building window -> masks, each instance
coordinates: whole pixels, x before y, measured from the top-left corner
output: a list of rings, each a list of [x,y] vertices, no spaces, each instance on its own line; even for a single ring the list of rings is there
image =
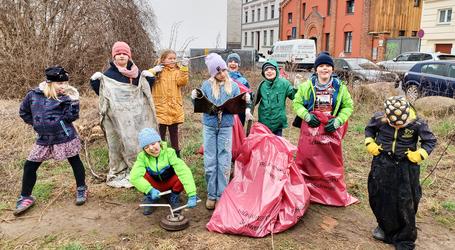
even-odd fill
[[[270,45],[273,45],[274,41],[274,30],[270,30]]]
[[[438,10],[439,14],[439,23],[450,23],[451,21],[452,9],[440,9],[442,10]]]
[[[346,12],[349,14],[353,14],[354,12],[354,0],[350,0],[346,2]]]
[[[419,7],[420,3],[420,0],[414,0],[414,7]]]
[[[291,37],[292,39],[296,39],[297,37],[297,32],[296,27],[292,27],[292,33]]]
[[[252,10],[252,16],[251,21],[254,22],[255,20],[255,10]]]
[[[268,16],[268,7],[264,7],[264,20],[267,20]]]
[[[352,51],[352,32],[344,32],[345,39],[343,40],[345,41],[344,44],[344,52],[349,53],[353,52]]]
[[[257,9],[258,21],[261,21],[261,9]]]
[[[244,35],[244,46],[247,46],[248,45],[247,42],[248,41],[247,36],[247,32],[245,32]]]
[[[251,46],[254,46],[254,32],[251,32]]]
[[[248,23],[248,11],[246,11],[245,14],[245,23]]]
[[[405,36],[405,30],[400,30],[398,36]]]
[[[292,22],[292,13],[288,13],[288,24],[291,24]]]
[[[305,19],[306,13],[306,3],[303,3],[302,8],[302,19]]]
[[[276,18],[274,16],[275,10],[275,6],[273,5],[271,5],[271,19]]]
[[[267,32],[265,29],[263,32],[263,46],[266,46],[267,44]]]
[[[330,47],[330,33],[325,33],[325,50],[328,51],[329,51]]]
[[[417,31],[412,31],[412,35],[410,36],[415,37],[417,36]]]
[[[327,0],[327,16],[330,16],[331,8],[331,0]]]

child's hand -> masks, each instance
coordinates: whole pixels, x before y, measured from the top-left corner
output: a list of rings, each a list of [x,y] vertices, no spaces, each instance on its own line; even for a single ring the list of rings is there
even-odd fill
[[[325,131],[330,132],[328,133],[332,133],[334,132],[340,127],[340,123],[337,118],[333,118],[329,120],[327,125],[324,127]]]
[[[143,77],[154,77],[154,74],[148,70],[143,70],[141,74],[142,74]]]
[[[197,196],[195,195],[188,197],[187,207],[189,208],[193,208],[196,207],[197,201]]]
[[[155,74],[158,73],[162,71],[164,67],[163,65],[159,64],[160,65],[156,65],[156,66],[152,68],[152,70]]]
[[[191,94],[191,98],[194,99],[196,99],[198,96],[197,90],[195,89],[193,90],[192,90]]]
[[[416,163],[418,164],[424,160],[428,157],[428,153],[423,149],[422,148],[415,151],[408,150],[406,153],[408,158],[411,162]]]
[[[181,66],[187,67],[189,65],[189,61],[191,61],[187,58],[183,58],[180,62]]]
[[[243,98],[244,99],[246,103],[250,103],[251,101],[251,97],[249,93],[246,93]]]
[[[160,197],[160,191],[154,188],[152,188],[147,195],[147,196],[153,200],[158,200]]]
[[[382,149],[381,145],[377,145],[374,139],[370,137],[369,137],[365,139],[365,145],[367,149],[368,153],[374,156],[375,156],[379,155],[382,150],[383,152],[383,147]]]
[[[254,119],[253,114],[252,116],[251,110],[250,108],[246,108],[245,113],[245,117],[247,121],[252,120]]]
[[[90,79],[94,81],[94,80],[98,80],[102,78],[103,74],[101,72],[97,72],[93,74]]]
[[[308,123],[309,126],[313,128],[318,127],[321,123],[321,122],[317,117],[316,115],[310,113],[306,113],[308,114],[306,115],[304,120]]]

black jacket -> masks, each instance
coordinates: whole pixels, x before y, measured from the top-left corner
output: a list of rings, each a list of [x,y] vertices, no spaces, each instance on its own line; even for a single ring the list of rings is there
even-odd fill
[[[420,141],[420,147],[424,149],[429,155],[436,145],[437,140],[436,138],[429,128],[427,124],[423,119],[417,118],[404,127],[397,129],[389,125],[383,112],[377,112],[370,120],[365,129],[365,137],[370,137],[374,138],[377,144],[382,146],[383,150],[386,152],[391,152],[398,156],[403,156],[408,149],[414,151],[416,150],[418,141]]]

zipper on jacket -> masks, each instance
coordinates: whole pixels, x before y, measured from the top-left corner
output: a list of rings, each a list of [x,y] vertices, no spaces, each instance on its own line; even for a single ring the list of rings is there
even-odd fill
[[[69,133],[65,125],[64,124],[63,119],[62,121],[61,119],[60,124],[64,131],[67,137],[68,135],[69,137]]]
[[[392,148],[392,152],[395,153],[396,141],[398,132],[398,128],[395,128],[394,136],[393,139]]]
[[[163,181],[161,177],[160,173],[158,169],[158,156],[156,159],[156,169],[158,176],[161,181]]]

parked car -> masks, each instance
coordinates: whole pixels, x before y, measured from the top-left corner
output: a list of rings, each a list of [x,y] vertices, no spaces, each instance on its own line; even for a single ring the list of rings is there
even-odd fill
[[[427,96],[444,96],[454,98],[455,80],[455,61],[431,61],[429,62],[424,62],[414,65],[404,76],[402,87],[408,100],[413,101],[420,97]]]
[[[361,82],[366,81],[374,82],[381,81],[397,81],[399,78],[397,74],[395,73],[383,70],[378,66],[369,60],[364,58],[334,58],[335,69],[335,73],[343,80],[349,83],[358,84]]]
[[[388,70],[397,72],[404,73],[411,69],[416,63],[424,61],[428,61],[451,60],[455,60],[455,55],[447,54],[436,52],[432,53],[414,52],[407,52],[401,54],[394,59],[380,62],[377,63],[377,65],[383,68]]]

